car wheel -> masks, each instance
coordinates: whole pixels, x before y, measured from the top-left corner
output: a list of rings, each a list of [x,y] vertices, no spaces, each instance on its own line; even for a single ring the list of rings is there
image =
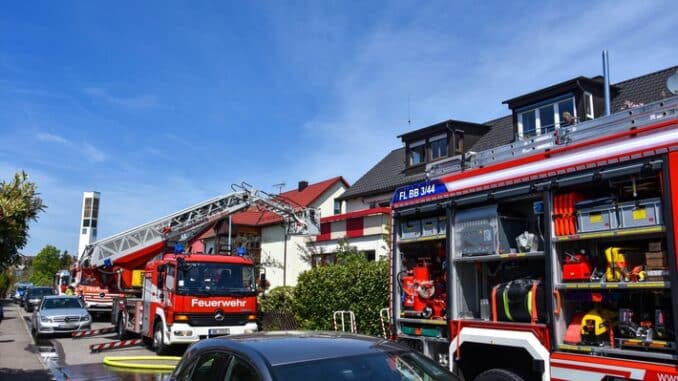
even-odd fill
[[[31,332],[32,335],[36,342],[41,338],[40,334],[37,331],[35,327],[32,327]]]
[[[483,372],[476,377],[474,381],[525,381],[522,377],[515,373],[511,371],[504,369],[497,368],[495,369],[491,369]]]
[[[162,327],[162,323],[163,322],[159,321],[155,323],[154,327],[153,344],[153,348],[158,355],[166,355],[169,351],[169,346],[164,343],[164,335]]]

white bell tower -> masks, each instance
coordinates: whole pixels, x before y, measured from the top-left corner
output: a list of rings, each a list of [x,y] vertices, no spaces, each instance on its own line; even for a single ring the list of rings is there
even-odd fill
[[[97,240],[97,226],[99,211],[100,192],[83,192],[83,198],[81,218],[79,243],[78,250],[78,259],[82,256],[83,252],[87,245]]]

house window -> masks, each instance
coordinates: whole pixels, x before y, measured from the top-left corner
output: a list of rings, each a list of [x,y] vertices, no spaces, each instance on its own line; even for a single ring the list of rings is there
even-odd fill
[[[338,215],[341,214],[341,208],[342,204],[341,200],[336,200],[335,198],[334,202],[334,206],[333,211],[334,215]]]
[[[409,165],[412,166],[424,163],[425,161],[425,142],[424,140],[411,144],[409,148]]]
[[[576,119],[576,113],[574,105],[574,97],[568,97],[554,102],[542,104],[537,107],[518,113],[518,134],[520,138],[526,138],[545,134],[553,131],[561,125],[562,116],[566,111]]]
[[[585,116],[587,120],[594,119],[594,115],[593,98],[592,94],[587,92],[584,92],[584,100]]]
[[[434,137],[430,139],[430,156],[431,160],[434,160],[448,156],[448,139],[446,134]]]
[[[536,114],[536,110],[525,112],[519,115],[519,130],[521,136],[532,136],[536,135],[537,127]]]
[[[312,267],[315,267],[327,265],[332,265],[336,263],[336,254],[334,253],[323,253],[319,254],[313,254],[311,260]]]

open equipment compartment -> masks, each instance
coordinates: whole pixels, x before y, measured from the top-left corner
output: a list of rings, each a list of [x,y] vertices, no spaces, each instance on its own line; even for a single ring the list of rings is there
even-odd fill
[[[447,262],[447,220],[444,208],[434,208],[424,212],[418,211],[397,219],[398,230],[395,237],[395,261],[394,265],[397,300],[394,307],[397,333],[402,337],[443,339],[447,337],[447,278],[446,274]]]
[[[531,314],[535,302],[539,307],[535,314],[541,315],[537,320],[544,320],[544,294],[541,282],[545,273],[543,230],[543,202],[541,193],[501,198],[494,198],[491,203],[478,203],[456,207],[454,214],[454,249],[452,255],[456,282],[455,318],[518,322],[533,322],[527,316]]]
[[[661,164],[656,162],[654,167],[646,166],[641,170],[630,174],[598,178],[593,181],[560,188],[553,193],[552,231],[553,275],[558,315],[554,316],[554,334],[557,348],[561,350],[606,356],[636,358],[649,358],[661,361],[673,361],[676,357],[672,287],[669,276],[666,227],[664,223],[663,186]]]

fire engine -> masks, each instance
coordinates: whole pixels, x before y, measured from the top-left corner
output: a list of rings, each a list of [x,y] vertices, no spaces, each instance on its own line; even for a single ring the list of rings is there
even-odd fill
[[[588,121],[558,128],[551,132],[486,151],[464,153],[439,166],[429,165],[429,180],[396,189],[392,202],[393,228],[392,238],[391,317],[394,338],[416,348],[447,365],[466,380],[678,380],[678,348],[676,341],[678,282],[676,239],[678,219],[678,101],[676,96]]]
[[[71,282],[71,273],[67,270],[58,270],[55,274],[53,285],[55,292],[59,295],[63,295],[66,291]]]
[[[276,196],[257,190],[244,183],[233,187],[234,192],[212,199],[165,217],[98,241],[88,245],[77,264],[83,273],[98,274],[97,280],[107,278],[107,282],[99,287],[108,286],[121,295],[113,297],[109,309],[112,321],[120,337],[134,332],[147,339],[158,353],[166,353],[170,345],[191,343],[206,337],[257,331],[256,314],[257,310],[256,293],[257,280],[254,263],[249,257],[225,254],[184,253],[184,245],[206,228],[232,214],[252,206],[281,215],[289,235],[316,235],[319,231],[320,210],[298,207]],[[89,301],[86,293],[84,297],[89,306],[101,302]]]

